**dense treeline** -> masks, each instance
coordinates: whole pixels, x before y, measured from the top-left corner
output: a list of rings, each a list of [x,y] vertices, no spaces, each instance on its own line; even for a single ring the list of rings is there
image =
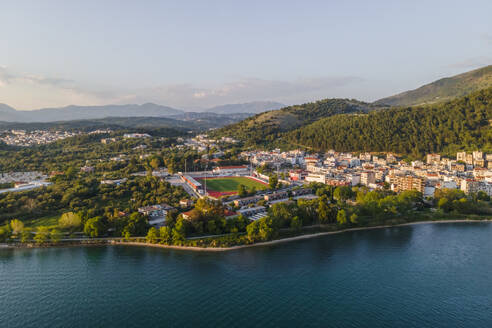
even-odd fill
[[[294,146],[302,145],[318,151],[333,149],[340,151],[389,151],[417,156],[421,156],[426,153],[435,152],[454,154],[457,150],[464,149],[468,150],[481,149],[485,151],[492,151],[492,132],[489,121],[492,117],[492,87],[450,102],[420,107],[400,108],[393,108],[364,114],[348,115],[338,115],[323,119],[287,134],[283,139]]]
[[[316,102],[286,107],[279,110],[270,111],[259,114],[235,124],[227,126],[214,133],[218,136],[228,136],[242,140],[248,145],[265,145],[273,143],[281,133],[293,130],[299,127],[313,122],[319,119],[337,114],[350,113],[365,112],[371,109],[371,105],[354,100],[342,99],[324,99]]]
[[[120,185],[102,185],[97,178],[92,175],[83,174],[78,176],[69,168],[65,174],[55,177],[51,186],[21,192],[7,193],[0,194],[0,222],[14,218],[25,220],[70,211],[86,213],[88,217],[103,216],[108,213],[112,213],[116,210],[128,213],[136,211],[139,207],[149,205],[164,203],[177,207],[180,200],[188,196],[182,188],[175,187],[166,182],[154,177],[132,177],[127,182]]]
[[[123,153],[129,156],[137,156],[141,154],[142,150],[136,150],[135,147],[142,145],[146,146],[146,151],[154,150],[159,150],[163,147],[168,147],[177,141],[175,138],[120,139],[124,131],[119,131],[111,134],[93,134],[81,135],[57,141],[53,143],[28,147],[8,147],[3,150],[0,146],[0,172],[19,171],[31,171],[35,170],[44,172],[57,171],[63,171],[71,166],[82,166],[91,161],[107,161],[111,158]],[[102,144],[100,139],[108,137],[117,137],[118,141],[107,144]]]

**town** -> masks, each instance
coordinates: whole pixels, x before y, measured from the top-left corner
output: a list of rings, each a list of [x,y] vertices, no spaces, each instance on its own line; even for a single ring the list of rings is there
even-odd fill
[[[210,247],[237,245],[269,240],[290,233],[298,234],[307,229],[341,229],[350,226],[370,225],[455,215],[481,214],[488,210],[488,202],[482,202],[492,196],[492,155],[480,151],[460,152],[451,158],[432,153],[419,160],[412,160],[403,155],[387,152],[339,152],[332,150],[322,153],[298,149],[283,150],[246,148],[239,139],[203,134],[189,136],[165,137],[143,130],[138,132],[98,130],[89,133],[98,135],[87,139],[82,131],[62,142],[54,142],[45,147],[55,156],[35,153],[16,162],[16,154],[4,158],[0,175],[0,201],[5,206],[0,212],[4,220],[13,220],[15,215],[26,223],[26,236],[41,238],[44,224],[61,230],[70,242],[69,234],[83,236],[84,240],[97,237],[140,241],[148,233],[171,245]],[[368,208],[370,201],[364,201],[366,195],[375,199],[378,210]],[[20,148],[28,154],[35,151],[36,145]],[[65,222],[67,216],[75,221],[70,229]],[[12,169],[26,167],[26,163],[33,171],[17,171]],[[382,202],[383,198],[393,206]],[[26,158],[35,159],[25,163]]]
[[[41,130],[37,130],[29,131],[17,129],[12,129],[10,130],[0,131],[0,142],[3,142],[8,145],[17,146],[28,147],[34,145],[39,145],[51,143],[60,140],[78,135],[84,134],[84,132],[79,131]],[[90,134],[99,134],[108,133],[112,131],[108,129],[100,130],[98,129],[87,133]]]

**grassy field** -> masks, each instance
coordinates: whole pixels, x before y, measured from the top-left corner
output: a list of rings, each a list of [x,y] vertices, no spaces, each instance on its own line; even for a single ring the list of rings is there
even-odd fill
[[[25,222],[25,226],[28,227],[32,228],[36,228],[40,226],[47,226],[51,228],[53,228],[57,226],[58,225],[58,221],[60,217],[58,214],[57,216],[43,217],[44,218],[34,219]]]
[[[228,192],[236,192],[240,184],[244,185],[248,189],[254,187],[258,190],[262,190],[267,188],[266,185],[256,180],[246,177],[223,177],[219,178],[207,178],[207,191]],[[203,184],[204,186],[204,179],[198,179]]]

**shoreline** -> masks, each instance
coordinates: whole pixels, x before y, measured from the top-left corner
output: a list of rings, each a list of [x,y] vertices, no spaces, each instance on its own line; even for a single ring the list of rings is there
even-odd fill
[[[289,242],[300,240],[309,239],[329,235],[356,231],[378,229],[425,224],[435,224],[458,223],[479,223],[481,222],[492,223],[492,219],[477,220],[463,219],[458,220],[447,220],[425,221],[420,221],[405,223],[394,225],[384,225],[368,227],[361,227],[351,228],[334,231],[320,232],[311,234],[307,234],[279,239],[245,245],[241,245],[229,247],[203,247],[181,246],[158,244],[153,244],[137,242],[114,242],[109,244],[116,245],[124,245],[144,247],[149,247],[173,249],[181,250],[196,251],[224,252],[246,248],[262,246],[266,246]]]
[[[240,245],[228,247],[207,247],[185,246],[158,244],[154,244],[142,242],[128,242],[113,240],[101,241],[94,243],[75,243],[51,245],[16,245],[0,244],[0,249],[43,248],[66,247],[106,246],[127,246],[146,247],[203,252],[224,252],[253,247],[266,246],[319,237],[329,235],[344,233],[348,232],[368,230],[388,228],[426,224],[468,223],[482,223],[480,222],[492,223],[492,219],[476,220],[465,219],[453,220],[448,219],[446,220],[436,220],[418,221],[392,225],[385,225],[351,228],[334,231],[329,231],[306,234],[290,237],[244,245]]]

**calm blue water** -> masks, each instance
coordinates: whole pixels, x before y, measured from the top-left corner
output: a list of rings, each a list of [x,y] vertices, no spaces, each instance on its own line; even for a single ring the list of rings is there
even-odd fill
[[[115,247],[100,247],[23,250],[0,250],[0,326],[9,327],[283,327],[492,327],[492,224],[482,223],[432,224],[346,233],[267,247],[252,248],[222,253],[200,253],[149,248]]]

